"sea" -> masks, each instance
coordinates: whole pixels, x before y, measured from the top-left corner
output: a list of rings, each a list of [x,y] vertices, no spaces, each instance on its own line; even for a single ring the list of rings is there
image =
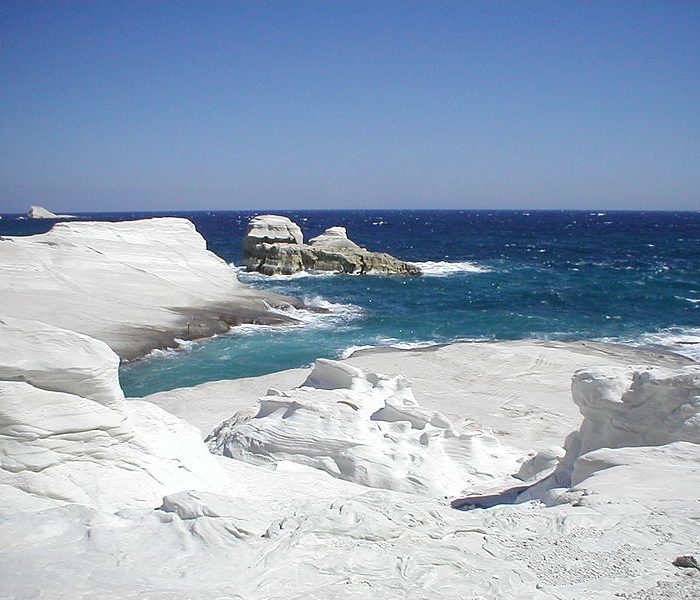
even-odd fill
[[[441,210],[303,210],[160,213],[91,213],[79,217],[94,220],[124,220],[168,215],[189,218],[206,240],[209,248],[228,262],[240,280],[249,285],[303,298],[308,306],[325,310],[288,310],[300,324],[286,327],[244,325],[205,341],[180,341],[175,348],[154,351],[149,356],[123,364],[119,375],[126,395],[134,397],[214,380],[250,377],[311,364],[317,357],[342,358],[365,346],[421,347],[463,340],[506,340],[525,339],[568,340],[589,339],[674,351],[700,361],[700,212]],[[268,277],[241,269],[241,243],[250,217],[268,212],[288,216],[302,227],[306,240],[335,225],[346,227],[349,237],[370,250],[383,251],[421,266],[424,276],[311,274]],[[55,221],[15,219],[16,215],[2,215],[0,235],[28,235],[48,230]]]

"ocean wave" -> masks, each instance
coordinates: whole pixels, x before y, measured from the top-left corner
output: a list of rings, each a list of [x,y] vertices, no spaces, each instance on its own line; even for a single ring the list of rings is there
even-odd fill
[[[268,281],[285,281],[301,279],[311,277],[315,278],[332,276],[337,274],[336,272],[322,271],[301,271],[293,274],[287,275],[278,274],[274,275],[267,275],[253,271],[247,271],[245,267],[229,263],[236,273],[239,280],[243,282]]]
[[[615,338],[605,337],[598,340],[602,342],[617,343],[621,343],[632,346],[647,348],[653,348],[670,351],[688,358],[700,363],[700,328],[671,327],[654,332],[648,332],[643,334],[636,338],[627,338],[623,337]]]
[[[135,360],[138,361],[151,358],[160,358],[175,357],[180,355],[184,352],[191,352],[196,346],[199,340],[185,340],[177,338],[173,338],[176,345],[177,346],[160,349],[154,349],[144,356]],[[213,334],[212,338],[218,336]],[[135,361],[127,361],[131,363]]]
[[[433,276],[447,276],[459,273],[482,273],[491,272],[491,269],[487,267],[474,262],[468,261],[449,262],[447,261],[426,261],[422,262],[412,262],[421,269],[424,275]]]
[[[441,346],[448,344],[470,342],[475,342],[494,341],[492,337],[484,338],[481,337],[477,338],[469,337],[444,340],[402,341],[397,338],[381,337],[377,337],[372,344],[364,345],[353,345],[349,346],[343,350],[338,355],[340,359],[345,359],[349,358],[359,351],[380,348],[389,348],[403,350],[407,350],[422,349]]]

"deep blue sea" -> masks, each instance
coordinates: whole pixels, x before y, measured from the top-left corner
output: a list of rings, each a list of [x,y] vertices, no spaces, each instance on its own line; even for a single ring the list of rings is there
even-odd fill
[[[346,211],[275,211],[299,223],[307,239],[336,224],[346,227],[350,238],[372,250],[381,250],[422,265],[427,274],[421,277],[312,275],[273,278],[237,271],[240,279],[251,285],[305,298],[309,304],[330,308],[328,315],[301,311],[302,326],[290,327],[243,326],[212,339],[153,354],[122,366],[121,381],[127,395],[140,396],[156,391],[219,379],[254,376],[282,369],[308,365],[317,357],[341,357],[357,346],[433,344],[466,339],[593,339],[672,349],[700,360],[700,212],[590,212],[568,211],[381,211]],[[241,260],[240,245],[249,217],[266,211],[167,213],[190,218],[207,241],[209,248],[234,266]],[[0,220],[0,235],[37,233],[48,229],[54,222],[6,219]],[[92,219],[120,220],[150,216],[154,213],[126,214],[87,214]]]

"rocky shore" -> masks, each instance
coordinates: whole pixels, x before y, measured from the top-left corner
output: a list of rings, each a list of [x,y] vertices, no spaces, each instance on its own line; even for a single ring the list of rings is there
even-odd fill
[[[47,590],[57,599],[162,596],[182,600],[201,597],[282,598],[293,592],[311,599],[344,598],[435,598],[634,599],[673,599],[698,597],[700,574],[691,566],[700,533],[696,517],[700,479],[700,368],[684,359],[625,351],[616,359],[614,347],[526,342],[451,345],[431,350],[364,353],[344,362],[320,361],[309,371],[277,374],[235,382],[218,382],[142,400],[125,400],[117,382],[118,357],[103,343],[80,334],[31,321],[0,318],[0,469],[3,599],[36,596]],[[199,430],[155,404],[179,411],[183,401],[195,422],[213,421],[212,407],[228,414],[208,441],[215,454],[207,452]],[[573,403],[566,389],[572,364],[589,365],[574,376]],[[635,357],[646,362],[644,367],[622,366]],[[543,414],[548,414],[546,434],[538,436]],[[594,366],[607,359],[613,367]]]
[[[415,350],[364,350],[343,361],[319,360],[310,368],[165,392],[139,400],[125,398],[118,381],[119,358],[181,333],[188,322],[228,325],[228,318],[266,318],[266,301],[292,301],[243,288],[227,264],[210,253],[190,223],[179,218],[119,223],[61,224],[42,236],[0,239],[0,518],[0,598],[244,598],[248,600],[283,598],[456,599],[469,598],[556,600],[681,600],[700,596],[698,505],[700,501],[700,365],[683,357],[600,343],[530,341],[453,344]],[[278,232],[295,238],[296,230],[278,221]],[[216,329],[211,324],[196,331],[195,335]]]
[[[360,246],[348,238],[345,228],[337,226],[329,228],[322,234],[309,240],[308,244],[303,243],[303,234],[299,226],[286,217],[275,215],[260,215],[251,219],[246,235],[242,242],[244,256],[243,263],[249,271],[255,271],[268,275],[290,275],[304,270],[333,272],[351,274],[387,274],[420,275],[422,271],[416,265],[400,260],[386,253],[370,251]]]
[[[251,288],[240,283],[230,265],[207,249],[205,240],[185,218],[155,218],[143,220],[118,222],[82,222],[58,223],[47,233],[32,236],[0,238],[0,315],[35,320],[88,335],[105,342],[122,358],[131,359],[157,348],[176,346],[175,339],[196,339],[227,331],[232,326],[243,323],[285,324],[294,321],[269,308],[289,305],[300,307],[303,303],[297,299]]]

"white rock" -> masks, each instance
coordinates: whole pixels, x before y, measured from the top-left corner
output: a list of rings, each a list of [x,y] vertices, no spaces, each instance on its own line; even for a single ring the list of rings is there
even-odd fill
[[[289,460],[324,470],[336,477],[373,487],[438,496],[456,494],[475,486],[515,472],[521,453],[500,444],[490,433],[475,428],[455,425],[445,415],[421,408],[413,396],[408,381],[401,377],[389,377],[365,371],[334,361],[319,359],[304,385],[288,392],[276,392],[261,399],[258,413],[252,419],[242,422],[237,418],[220,426],[209,439],[211,451],[227,456],[255,461],[261,458],[276,461]]]
[[[607,367],[581,370],[574,374],[572,382],[572,397],[584,418],[579,429],[567,436],[565,446],[566,453],[552,475],[523,494],[522,500],[540,497],[558,499],[559,492],[549,490],[574,486],[597,472],[609,468],[605,453],[620,448],[662,446],[676,442],[700,443],[700,366],[691,365],[675,370],[660,368]],[[595,452],[604,448],[606,452]]]
[[[29,210],[27,214],[27,218],[36,219],[48,219],[71,218],[78,218],[73,215],[63,214],[56,214],[50,211],[43,207],[35,205],[31,205]]]
[[[225,487],[223,473],[201,442],[198,430],[147,402],[124,402],[116,378],[117,357],[103,343],[73,332],[56,329],[39,323],[2,319],[3,346],[0,355],[0,484],[6,508],[13,506],[19,509],[77,503],[110,511],[132,506],[158,506],[163,495],[191,488],[218,491]],[[22,325],[28,333],[23,340]]]
[[[303,234],[299,226],[288,218],[280,215],[258,215],[251,219],[247,227],[246,237],[251,238],[250,243],[284,243],[303,244]]]
[[[65,329],[76,331],[104,341],[123,358],[133,358],[155,348],[175,345],[174,338],[193,339],[226,331],[233,324],[255,320],[263,322],[282,322],[282,316],[268,312],[268,305],[295,301],[274,294],[253,290],[239,283],[234,272],[226,262],[207,250],[205,241],[189,221],[179,218],[160,218],[116,223],[102,222],[57,223],[48,233],[33,236],[0,238],[0,314],[16,318],[37,320]]]
[[[456,511],[442,498],[369,488],[335,478],[321,470],[284,460],[263,467],[228,458],[207,456],[221,468],[207,475],[204,463],[182,456],[191,439],[163,411],[148,412],[144,402],[125,401],[123,412],[61,391],[44,391],[22,381],[0,383],[27,400],[18,411],[7,395],[0,396],[0,411],[15,418],[11,423],[0,417],[0,489],[1,597],[102,598],[245,598],[249,600],[296,597],[314,600],[353,598],[372,600],[483,598],[525,600],[607,600],[611,598],[698,598],[700,579],[671,565],[675,556],[696,553],[700,530],[696,512],[700,497],[700,445],[684,441],[660,446],[600,448],[578,458],[576,487],[565,492],[574,501],[548,507],[540,502],[498,505],[485,510]],[[407,443],[394,449],[398,459],[411,449],[411,432],[444,431],[447,421],[412,429],[448,406],[453,424],[473,411],[481,418],[504,423],[504,437],[522,442],[536,438],[539,423],[544,441],[572,421],[563,408],[563,369],[571,362],[592,363],[606,359],[619,363],[645,354],[601,346],[520,343],[460,345],[427,351],[374,353],[355,357],[349,368],[336,369],[327,362],[307,382],[319,386],[272,394],[269,402],[291,402],[300,390],[327,398],[327,414],[346,424],[345,413],[357,414],[379,404],[387,428],[396,413],[409,420],[390,435]],[[355,368],[363,362],[409,375],[419,383],[422,408],[412,403],[398,377],[373,377]],[[366,419],[346,432],[329,419],[321,441],[346,441],[354,427],[364,435]],[[287,389],[285,377],[301,384],[304,372],[296,371],[247,383]],[[202,422],[211,396],[227,394],[222,382],[207,385],[198,405]],[[308,409],[302,394],[299,407],[289,403],[290,420],[309,410],[311,425],[323,409]],[[677,431],[680,422],[669,414],[674,425],[661,428]],[[29,359],[22,372],[36,372]],[[159,485],[166,498],[154,497]],[[69,377],[65,389],[76,390]]]
[[[643,362],[651,366],[681,367],[692,363],[690,359],[666,353],[647,352],[640,349],[588,342],[567,342],[518,340],[501,342],[465,342],[415,349],[380,348],[357,352],[342,362],[355,367],[391,375],[409,374],[413,392],[419,404],[429,410],[446,414],[454,421],[471,420],[480,427],[491,430],[506,443],[523,451],[543,451],[563,443],[565,437],[581,424],[582,416],[571,398],[571,374],[581,367],[622,366]],[[309,375],[311,369],[294,369],[251,378],[210,382],[192,387],[161,392],[144,398],[200,428],[205,435],[235,412],[255,413],[257,401],[271,387],[283,390],[301,386]]]
[[[54,391],[61,391],[92,400],[106,406],[117,406],[124,399],[118,378],[119,357],[104,343],[81,334],[56,328],[39,322],[0,317],[0,380],[26,382],[37,388]]]
[[[360,250],[360,246],[347,237],[346,227],[335,226],[325,230],[323,233],[309,240],[309,245],[319,248],[331,249],[347,249]]]

